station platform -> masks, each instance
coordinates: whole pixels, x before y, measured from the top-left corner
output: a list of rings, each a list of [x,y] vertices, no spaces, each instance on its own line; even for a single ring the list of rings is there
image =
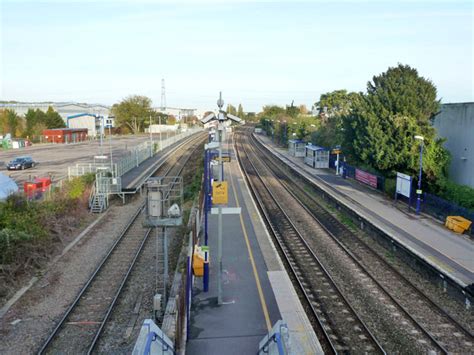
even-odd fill
[[[217,304],[217,275],[218,271],[217,256],[218,215],[209,214],[210,279],[208,292],[203,292],[202,278],[195,279],[191,315],[191,322],[186,351],[189,354],[257,354],[259,343],[277,321],[281,319],[288,325],[292,347],[292,354],[323,354],[322,350],[307,317],[281,261],[272,243],[250,193],[237,161],[235,153],[231,147],[230,152],[231,162],[224,164],[224,180],[228,182],[229,203],[226,207],[241,207],[241,214],[222,214],[223,226],[222,262],[223,266],[222,305]]]
[[[351,179],[344,179],[340,176],[336,176],[334,171],[327,169],[314,169],[305,164],[302,158],[296,158],[290,155],[287,149],[276,146],[267,136],[255,135],[263,144],[270,148],[273,154],[285,163],[296,169],[339,201],[358,213],[361,217],[365,219],[424,260],[436,269],[449,277],[460,286],[464,288],[474,283],[474,241],[467,236],[459,235],[444,227],[442,223],[426,215],[421,214],[420,216],[398,208],[390,199],[379,192],[364,186]]]
[[[138,191],[143,185],[147,179],[153,175],[159,165],[165,160],[167,156],[171,153],[179,146],[183,144],[187,139],[181,140],[174,143],[161,150],[151,157],[145,160],[137,166],[132,169],[124,174],[121,178],[122,186],[122,193],[134,193]],[[204,140],[204,133],[195,133],[202,135]]]

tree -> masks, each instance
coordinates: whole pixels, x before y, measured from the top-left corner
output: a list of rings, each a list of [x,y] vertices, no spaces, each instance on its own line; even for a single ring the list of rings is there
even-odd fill
[[[319,108],[320,127],[312,134],[312,142],[320,146],[331,147],[338,145],[342,145],[343,140],[344,122],[345,117],[348,115],[353,104],[358,99],[359,94],[352,92],[349,93],[345,90],[338,90],[326,93],[325,93],[320,96],[320,100],[313,105]]]
[[[347,92],[347,90],[336,90],[334,91],[325,93],[320,96],[320,100],[316,102],[314,106],[319,107],[320,113],[323,113],[327,116],[337,116],[341,117],[349,113],[353,102],[358,99],[358,94],[354,92]]]
[[[227,106],[226,112],[233,115],[237,115],[237,111],[235,107],[233,105],[229,104]]]
[[[27,136],[31,136],[34,134],[33,131],[35,126],[38,122],[37,120],[37,116],[35,110],[29,108],[25,115],[25,132]]]
[[[286,108],[286,112],[290,117],[295,118],[300,114],[300,110],[299,107],[293,105],[293,101],[289,107],[287,104]]]
[[[308,115],[309,113],[308,109],[307,109],[306,105],[302,104],[300,106],[299,104],[299,108],[298,106],[300,114],[304,115]]]
[[[67,127],[63,119],[59,114],[59,113],[54,110],[50,105],[44,117],[44,123],[48,129],[61,128]]]
[[[3,133],[4,134],[10,133],[13,137],[21,135],[22,122],[20,118],[16,112],[9,109],[0,111],[0,126]]]
[[[286,110],[283,108],[279,106],[273,105],[269,105],[271,106],[263,106],[263,110],[262,111],[259,115],[262,117],[274,118],[275,117],[278,115],[286,114]]]
[[[302,122],[298,127],[296,131],[297,138],[301,140],[306,140],[310,133],[308,129],[307,128],[307,124],[304,122]]]
[[[237,112],[237,116],[242,119],[244,118],[244,113],[243,108],[241,103],[239,103]]]
[[[384,73],[373,77],[373,82],[369,82],[367,86],[367,94],[361,95],[352,105],[351,112],[346,118],[344,128],[344,147],[352,147],[353,156],[358,160],[392,176],[397,171],[405,172],[417,177],[419,145],[413,136],[418,135],[424,136],[425,151],[423,165],[423,172],[432,184],[438,179],[444,179],[449,161],[449,155],[442,145],[442,141],[436,140],[435,133],[430,121],[439,108],[439,102],[436,98],[436,88],[431,81],[419,76],[417,70],[406,65],[400,64],[396,67],[390,68]]]
[[[172,125],[176,124],[176,120],[177,121],[175,117],[176,116],[170,115],[167,117],[166,124],[171,125]]]
[[[112,106],[111,112],[115,117],[116,123],[120,126],[129,127],[134,134],[138,133],[143,128],[145,123],[149,121],[150,117],[155,117],[155,113],[152,109],[151,104],[152,100],[147,97],[138,95],[134,95],[126,98],[119,103]]]

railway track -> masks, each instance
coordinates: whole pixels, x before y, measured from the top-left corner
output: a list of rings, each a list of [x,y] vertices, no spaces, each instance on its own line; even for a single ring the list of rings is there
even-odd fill
[[[319,201],[302,187],[301,182],[296,180],[284,170],[280,169],[277,163],[267,155],[267,162],[285,187],[309,214],[323,226],[326,231],[355,262],[368,273],[371,277],[412,321],[417,324],[418,328],[436,343],[442,352],[456,352],[467,353],[473,349],[473,332],[458,321],[447,311],[433,300],[376,252],[373,248],[357,236],[348,228],[324,208]]]
[[[323,346],[326,352],[380,353],[385,354],[384,350],[349,303],[330,275],[305,240],[268,187],[255,166],[247,156],[247,151],[241,144],[241,149],[238,149],[239,160],[243,166],[253,192],[262,208],[266,220],[279,246],[311,309],[320,326],[321,331],[325,339]]]
[[[270,154],[265,154],[265,164],[271,168],[278,179],[284,187],[302,207],[312,217],[322,226],[325,231],[367,276],[372,283],[376,285],[393,304],[417,329],[412,331],[420,333],[426,337],[425,343],[431,342],[436,347],[436,351],[443,353],[454,352],[469,353],[472,349],[473,339],[472,332],[453,318],[450,314],[428,297],[415,285],[382,258],[368,245],[354,235],[345,225],[340,222],[330,213],[310,194],[304,188],[305,184],[301,179],[297,180],[287,172],[281,169],[281,162],[277,162],[275,157]],[[262,155],[264,148],[257,144]]]
[[[92,353],[115,306],[138,258],[142,252],[151,232],[150,228],[143,228],[144,217],[144,202],[130,220],[95,271],[86,283],[38,352],[39,354],[54,353]],[[180,161],[164,164],[159,168],[163,169],[167,168],[165,175],[180,174],[190,156],[190,154]],[[196,142],[202,142],[202,137],[193,139],[194,150],[197,146]]]

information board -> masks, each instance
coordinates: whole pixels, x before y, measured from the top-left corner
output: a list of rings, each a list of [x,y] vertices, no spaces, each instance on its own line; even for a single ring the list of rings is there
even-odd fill
[[[400,194],[409,198],[409,196],[410,198],[412,177],[408,175],[401,173],[397,172],[396,191],[397,194]]]
[[[226,181],[223,181],[219,182],[213,182],[212,187],[212,198],[213,204],[227,204],[228,202],[228,188],[227,183]]]

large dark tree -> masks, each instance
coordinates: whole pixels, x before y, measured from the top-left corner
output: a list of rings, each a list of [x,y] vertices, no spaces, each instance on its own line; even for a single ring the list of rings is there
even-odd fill
[[[373,81],[368,83],[367,93],[354,102],[350,113],[345,120],[344,145],[352,148],[352,152],[356,159],[381,171],[392,174],[396,171],[406,172],[415,175],[419,167],[418,158],[419,142],[413,137],[420,134],[424,137],[425,151],[424,155],[423,170],[427,178],[433,181],[445,175],[449,161],[449,155],[442,145],[442,140],[436,139],[435,131],[430,122],[432,117],[439,109],[439,102],[436,98],[436,88],[431,81],[419,76],[417,70],[406,65],[400,64],[396,67],[390,68],[384,73],[373,77]]]
[[[47,111],[44,116],[44,123],[48,129],[62,128],[66,127],[66,125],[63,119],[59,114],[59,113],[54,110],[51,106],[49,106]]]

